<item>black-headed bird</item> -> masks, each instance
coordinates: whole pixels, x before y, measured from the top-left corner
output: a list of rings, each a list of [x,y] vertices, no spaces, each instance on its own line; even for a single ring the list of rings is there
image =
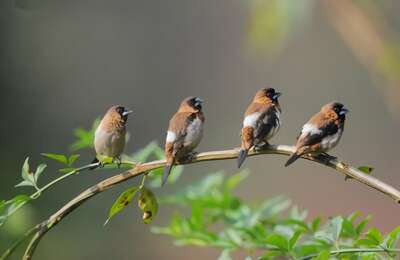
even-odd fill
[[[162,181],[163,186],[166,182],[171,171],[173,164],[178,161],[190,159],[193,154],[193,150],[197,147],[201,140],[203,133],[204,115],[202,111],[202,105],[203,101],[197,97],[188,97],[182,101],[179,108],[170,121],[165,144],[165,154],[167,161],[163,174]]]
[[[333,148],[338,144],[343,133],[346,115],[349,111],[343,104],[336,102],[331,102],[331,103],[324,105],[319,112],[312,117],[303,127],[297,139],[297,142],[295,146],[295,152],[290,157],[284,166],[288,166],[291,164],[303,155],[308,154],[315,156],[328,151]]]
[[[241,147],[237,161],[238,168],[240,168],[246,158],[248,152],[252,147],[261,148],[264,146],[268,146],[268,142],[279,130],[281,123],[280,119],[281,109],[278,99],[281,93],[277,92],[272,88],[265,88],[258,91],[253,99],[252,103],[248,107],[244,115],[243,126],[241,132]]]
[[[110,157],[116,160],[120,163],[121,161],[120,157],[124,150],[125,145],[126,141],[126,128],[128,116],[132,111],[122,106],[117,105],[110,107],[104,116],[101,121],[95,132],[94,140],[94,144],[95,150],[97,155],[103,157]],[[91,163],[100,162],[97,158]]]

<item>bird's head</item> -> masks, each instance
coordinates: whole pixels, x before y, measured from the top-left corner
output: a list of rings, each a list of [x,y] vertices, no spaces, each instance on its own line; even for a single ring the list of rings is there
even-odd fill
[[[321,111],[325,113],[326,114],[330,114],[334,115],[334,117],[344,120],[346,115],[349,111],[344,105],[338,102],[335,101],[330,103],[322,107]]]
[[[115,124],[124,124],[127,122],[128,116],[133,111],[123,106],[117,105],[111,107],[106,114],[105,118]]]
[[[186,97],[182,102],[179,109],[180,112],[198,112],[202,111],[202,108],[203,100],[198,97]]]
[[[273,88],[263,88],[257,92],[254,98],[254,102],[261,103],[279,103],[278,100],[278,99],[281,95],[281,93],[274,90],[276,89]]]

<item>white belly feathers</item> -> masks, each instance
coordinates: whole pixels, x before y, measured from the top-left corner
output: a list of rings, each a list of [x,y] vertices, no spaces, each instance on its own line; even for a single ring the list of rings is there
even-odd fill
[[[202,138],[203,132],[203,123],[199,118],[195,118],[187,128],[187,132],[184,141],[184,146],[189,148],[193,148],[194,149],[200,142]]]

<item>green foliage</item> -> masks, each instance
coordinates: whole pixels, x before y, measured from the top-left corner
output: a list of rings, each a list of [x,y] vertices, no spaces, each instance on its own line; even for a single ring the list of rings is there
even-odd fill
[[[165,159],[164,152],[162,148],[156,143],[158,142],[153,141],[130,157],[125,155],[123,158],[125,160],[137,162],[144,162],[152,160],[161,160]],[[150,181],[149,186],[153,188],[157,188],[161,186],[163,170],[163,168],[159,168],[149,172],[148,177],[149,175]],[[183,166],[179,165],[173,168],[170,175],[168,179],[168,183],[171,184],[175,183],[181,175],[183,171]]]
[[[145,224],[148,224],[152,222],[158,211],[158,203],[156,198],[153,192],[145,187],[141,188],[140,193],[138,200],[138,206],[143,212],[143,220]]]
[[[0,201],[0,227],[3,226],[8,217],[9,217],[17,210],[21,207],[21,205],[32,199],[29,196],[22,194],[16,196],[12,199],[7,201],[3,200],[4,201]]]
[[[359,170],[364,173],[369,174],[371,174],[374,169],[373,167],[367,166],[362,166],[358,167],[358,169]]]
[[[114,203],[112,206],[109,211],[108,218],[105,223],[105,225],[109,222],[111,218],[120,212],[127,206],[128,206],[135,195],[139,189],[140,188],[135,186],[133,187],[132,187],[123,192]]]
[[[22,173],[21,173],[23,181],[16,185],[16,187],[27,186],[32,186],[36,188],[37,189],[39,189],[37,185],[38,180],[40,176],[43,172],[47,166],[46,164],[41,164],[36,168],[35,172],[30,171],[29,160],[29,156],[25,161],[22,168]]]
[[[78,128],[74,130],[74,136],[75,136],[77,140],[70,146],[71,151],[75,151],[87,148],[91,148],[93,147],[94,135],[98,125],[100,124],[100,120],[98,117],[93,123],[91,129],[87,130],[83,128]]]
[[[77,154],[72,154],[69,156],[61,154],[49,153],[41,153],[41,155],[45,157],[58,162],[66,166],[66,168],[62,168],[58,170],[59,172],[64,174],[75,170],[76,168],[73,167],[74,164],[79,157],[81,155]]]
[[[271,198],[259,203],[246,203],[233,194],[233,189],[248,176],[246,172],[241,172],[225,179],[221,172],[207,176],[202,180],[162,200],[166,204],[179,205],[191,209],[191,214],[186,216],[182,213],[175,213],[168,226],[152,228],[153,233],[168,235],[174,237],[177,245],[184,245],[203,246],[220,248],[222,252],[219,259],[231,259],[230,254],[235,251],[241,251],[248,252],[253,257],[260,252],[259,259],[275,259],[281,257],[285,259],[384,259],[387,254],[393,254],[395,246],[400,237],[400,226],[384,236],[375,228],[365,229],[370,217],[362,218],[360,213],[356,212],[347,217],[337,216],[322,224],[320,217],[307,221],[307,212],[298,210],[297,206],[290,206],[290,202],[282,197]]]

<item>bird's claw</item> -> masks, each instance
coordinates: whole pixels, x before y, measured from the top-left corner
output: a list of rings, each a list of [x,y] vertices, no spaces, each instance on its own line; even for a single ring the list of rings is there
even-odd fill
[[[259,144],[258,144],[254,146],[254,151],[261,151],[265,150],[270,147],[270,144],[268,142],[264,142]]]
[[[179,163],[187,163],[193,161],[193,160],[196,156],[199,153],[197,152],[193,152],[195,151],[191,152],[187,154],[182,158],[179,161]]]

